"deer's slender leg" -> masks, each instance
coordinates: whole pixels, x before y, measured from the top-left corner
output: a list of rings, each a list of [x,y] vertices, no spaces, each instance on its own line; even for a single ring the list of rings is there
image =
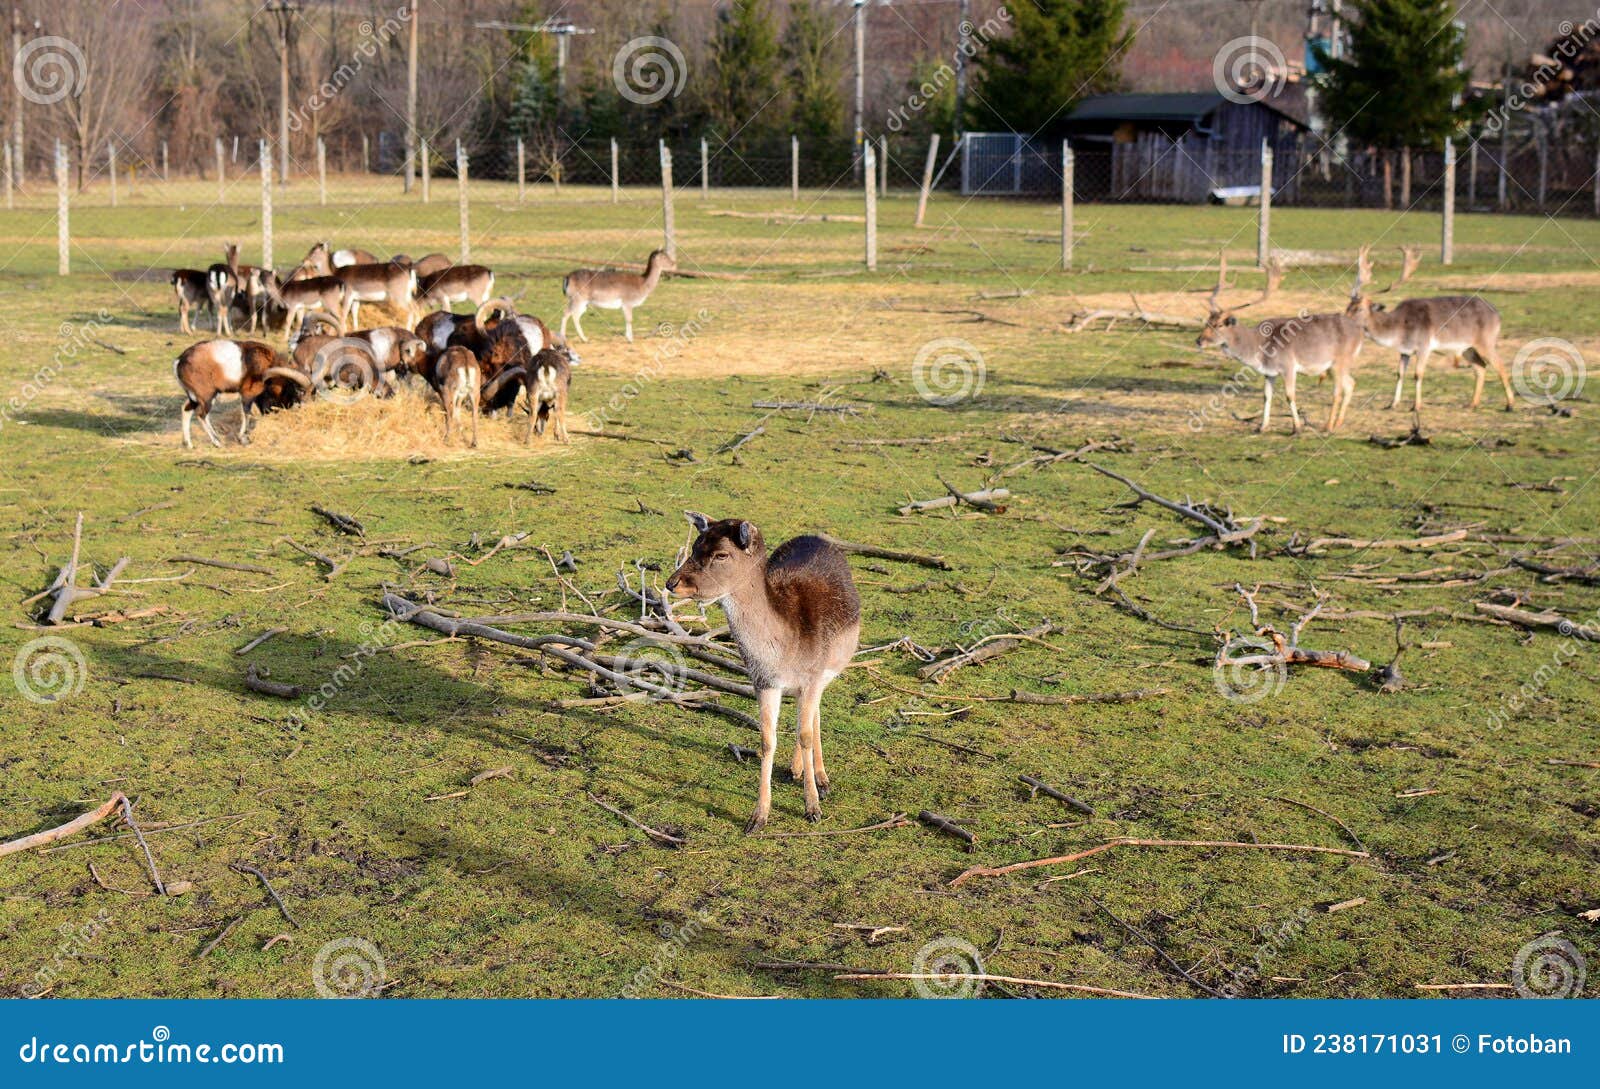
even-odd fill
[[[1268,430],[1270,423],[1271,405],[1273,392],[1274,380],[1269,376],[1264,379],[1264,398],[1263,409],[1258,431],[1263,433]]]
[[[588,339],[581,326],[581,315],[586,309],[586,305],[580,304],[574,308],[572,315],[573,324],[581,342],[587,343]]]
[[[192,434],[192,424],[195,408],[194,402],[187,400],[181,410],[180,416],[184,447],[193,449]]]
[[[1398,408],[1402,397],[1407,368],[1411,360],[1411,354],[1402,350],[1399,357],[1397,378],[1393,400],[1390,406],[1391,410]]]
[[[820,799],[816,771],[816,739],[820,721],[820,705],[823,688],[821,684],[813,683],[801,689],[797,702],[797,714],[800,742],[803,753],[804,774],[802,780],[806,819],[813,822],[821,819]]]
[[[1495,346],[1486,345],[1476,350],[1478,355],[1494,367],[1502,382],[1506,400],[1505,411],[1514,411],[1515,401],[1511,382],[1508,371]]]
[[[564,342],[566,339],[568,322],[572,315],[570,301],[568,305],[564,310],[562,317],[560,329],[560,337]]]
[[[625,338],[629,343],[633,343],[632,316],[632,308],[624,305],[622,308],[625,321]]]
[[[1292,422],[1292,433],[1298,434],[1302,428],[1302,420],[1298,410],[1296,392],[1296,368],[1292,361],[1284,376],[1284,390]]]
[[[747,834],[756,832],[765,826],[770,816],[771,804],[771,778],[777,744],[778,721],[782,690],[775,688],[763,688],[758,693],[758,700],[761,730],[761,760],[757,802],[755,810],[746,827]]]
[[[825,798],[830,790],[830,783],[824,762],[821,735],[820,709],[826,681],[817,685],[817,704],[812,721],[813,726],[811,752],[814,769],[814,780],[820,796]]]
[[[1413,407],[1414,411],[1420,412],[1422,405],[1422,389],[1425,370],[1430,352],[1429,348],[1417,352],[1414,362],[1415,369],[1414,378],[1414,388]]]
[[[1470,408],[1475,409],[1479,407],[1487,370],[1485,365],[1475,359],[1473,363],[1473,369],[1475,382],[1473,395],[1469,403]]]

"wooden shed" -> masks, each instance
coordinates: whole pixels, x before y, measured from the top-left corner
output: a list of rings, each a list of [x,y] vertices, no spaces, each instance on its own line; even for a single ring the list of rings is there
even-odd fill
[[[1061,133],[1071,141],[1080,168],[1075,188],[1082,199],[1205,202],[1215,189],[1260,185],[1260,150],[1264,140],[1272,145],[1277,155],[1274,190],[1294,187],[1294,149],[1309,126],[1290,112],[1288,101],[1233,97],[1211,92],[1111,94],[1093,96],[1080,101],[1062,122]]]

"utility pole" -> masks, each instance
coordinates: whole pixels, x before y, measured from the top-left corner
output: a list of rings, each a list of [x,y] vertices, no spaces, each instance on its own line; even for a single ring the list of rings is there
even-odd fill
[[[570,21],[551,18],[536,24],[513,23],[496,20],[477,21],[473,25],[479,29],[514,31],[532,34],[548,34],[555,37],[557,49],[557,107],[559,111],[565,104],[566,70],[568,62],[570,41],[574,35],[587,35],[596,33],[594,28],[579,27]]]
[[[408,11],[408,53],[405,169],[404,192],[409,193],[413,187],[416,171],[416,154],[418,134],[417,123],[417,73],[418,51],[418,0],[411,0]]]
[[[863,120],[864,88],[865,12],[866,0],[854,0],[855,83],[854,92],[854,137],[853,154],[855,179],[859,180],[861,176],[864,135]]]
[[[956,93],[955,120],[955,134],[958,141],[964,126],[965,108],[967,93],[967,62],[972,24],[970,18],[970,0],[960,0],[959,7],[958,34],[958,49],[954,60]]]
[[[289,112],[290,78],[289,53],[294,16],[301,10],[301,5],[290,0],[282,0],[263,9],[276,15],[279,27],[280,43],[280,91],[279,134],[280,182],[286,185],[289,177]]]

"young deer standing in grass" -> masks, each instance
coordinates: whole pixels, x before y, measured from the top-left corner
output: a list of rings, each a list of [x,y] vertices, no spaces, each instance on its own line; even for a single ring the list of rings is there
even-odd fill
[[[1224,311],[1219,304],[1226,277],[1225,255],[1220,261],[1218,283],[1211,296],[1208,319],[1195,344],[1200,348],[1221,347],[1225,353],[1264,377],[1264,406],[1258,430],[1265,433],[1269,427],[1274,383],[1282,380],[1295,434],[1303,427],[1296,400],[1296,378],[1300,373],[1316,377],[1332,371],[1334,380],[1333,401],[1327,426],[1331,432],[1342,424],[1354,386],[1354,371],[1363,342],[1361,327],[1343,314],[1300,315],[1263,321],[1252,326],[1239,324],[1235,311],[1268,299],[1282,271],[1270,268],[1268,284],[1260,299]]]
[[[1359,251],[1357,277],[1347,312],[1376,344],[1399,350],[1398,374],[1391,410],[1400,404],[1408,365],[1415,364],[1413,411],[1421,411],[1423,378],[1430,354],[1435,351],[1473,363],[1476,384],[1470,406],[1475,409],[1480,404],[1487,368],[1493,366],[1501,379],[1506,397],[1506,411],[1514,410],[1514,398],[1508,371],[1496,348],[1502,320],[1497,308],[1477,296],[1450,296],[1410,299],[1391,307],[1373,302],[1364,290],[1371,280],[1370,246],[1363,245]],[[1408,280],[1417,263],[1416,252],[1406,248],[1401,276],[1382,292],[1389,291]]]
[[[582,269],[571,272],[563,279],[563,289],[567,302],[561,325],[561,338],[565,339],[568,319],[572,320],[579,336],[585,343],[588,339],[581,327],[581,316],[589,306],[621,310],[625,320],[625,337],[632,343],[632,311],[646,300],[658,284],[662,273],[676,270],[676,263],[663,249],[650,253],[644,275],[612,269]]]
[[[803,786],[807,820],[821,819],[820,798],[830,787],[820,743],[820,707],[824,690],[848,665],[859,646],[860,602],[844,553],[824,538],[809,535],[793,538],[768,554],[760,530],[742,519],[709,520],[704,514],[690,512],[686,515],[698,534],[689,556],[667,581],[666,589],[702,602],[721,602],[757,693],[761,728],[761,765],[756,808],[745,830],[755,833],[767,823],[771,807],[771,778],[778,741],[778,721],[782,694],[797,694],[797,743],[790,772]]]

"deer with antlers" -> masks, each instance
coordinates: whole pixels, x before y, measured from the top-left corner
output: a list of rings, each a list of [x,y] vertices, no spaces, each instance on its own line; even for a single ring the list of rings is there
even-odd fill
[[[1372,280],[1370,245],[1363,245],[1358,252],[1357,275],[1346,314],[1362,325],[1365,335],[1381,346],[1399,351],[1397,379],[1391,409],[1399,406],[1408,366],[1415,365],[1413,411],[1421,411],[1423,378],[1430,355],[1435,351],[1473,363],[1476,384],[1469,407],[1476,409],[1480,403],[1488,367],[1493,366],[1503,383],[1507,412],[1514,409],[1514,397],[1508,371],[1497,350],[1502,319],[1496,307],[1477,296],[1444,296],[1408,299],[1390,307],[1372,300],[1365,290]],[[1409,280],[1421,260],[1415,247],[1402,247],[1402,271],[1396,280],[1376,294],[1385,294]]]
[[[1354,373],[1363,341],[1360,325],[1343,314],[1301,314],[1293,317],[1264,320],[1253,325],[1240,324],[1236,312],[1268,300],[1282,280],[1282,264],[1273,261],[1268,263],[1266,287],[1258,298],[1225,310],[1220,301],[1226,282],[1226,254],[1220,255],[1218,284],[1211,294],[1207,320],[1195,344],[1202,349],[1218,347],[1227,355],[1263,376],[1265,383],[1264,403],[1258,431],[1268,431],[1275,383],[1282,381],[1295,434],[1303,427],[1296,399],[1297,375],[1319,377],[1331,371],[1334,379],[1333,401],[1327,425],[1330,432],[1342,425],[1355,384]]]

